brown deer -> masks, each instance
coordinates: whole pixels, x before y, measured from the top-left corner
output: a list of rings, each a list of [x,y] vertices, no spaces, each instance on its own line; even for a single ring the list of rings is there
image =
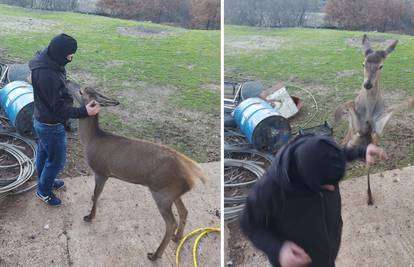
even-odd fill
[[[79,128],[80,138],[85,150],[87,163],[95,174],[95,187],[92,199],[93,203],[91,212],[83,218],[87,222],[91,222],[96,213],[97,200],[104,187],[106,180],[111,177],[131,183],[143,185],[148,187],[166,224],[166,230],[162,242],[154,253],[148,253],[147,256],[151,261],[160,258],[171,239],[176,242],[181,241],[188,212],[181,198],[183,194],[189,191],[194,185],[196,177],[205,183],[206,179],[197,163],[180,153],[168,147],[142,140],[128,138],[104,131],[99,126],[98,115],[79,120]],[[102,106],[114,106],[120,103],[115,100],[111,99],[90,88],[79,88],[73,83],[68,83],[69,90],[82,105],[94,100]],[[172,204],[176,206],[179,217],[179,222],[178,226],[172,211]]]
[[[362,87],[358,95],[354,101],[348,102],[336,109],[335,116],[335,121],[338,122],[341,118],[343,109],[349,110],[349,127],[348,132],[344,140],[345,146],[356,147],[364,147],[371,143],[378,144],[381,135],[385,126],[395,110],[414,105],[414,99],[412,98],[405,103],[386,109],[383,97],[382,96],[380,84],[381,73],[385,59],[393,52],[399,40],[394,41],[383,51],[374,51],[371,47],[368,37],[364,34],[362,41],[364,52],[364,79]],[[373,200],[370,185],[369,166],[368,168],[367,183],[368,187],[367,191],[368,197],[367,204],[372,206]]]

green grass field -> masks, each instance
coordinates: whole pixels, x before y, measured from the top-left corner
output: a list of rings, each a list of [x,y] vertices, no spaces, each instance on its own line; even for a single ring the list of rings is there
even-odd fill
[[[120,112],[115,111],[102,118],[108,128],[112,130],[118,130],[127,135],[151,139],[158,135],[161,142],[174,146],[201,161],[219,157],[219,137],[210,138],[211,134],[219,135],[219,124],[214,121],[219,121],[220,89],[220,31],[189,30],[163,25],[67,12],[47,12],[0,5],[0,61],[25,62],[31,59],[35,52],[45,47],[53,36],[62,32],[74,36],[78,42],[78,50],[72,63],[67,65],[68,75],[81,83],[90,84],[115,97],[123,95],[124,110],[134,115],[139,114],[144,121],[125,119]],[[194,132],[195,137],[185,135],[181,141],[165,132],[169,121],[159,121],[166,116],[170,116],[179,129],[180,120],[187,119],[179,112],[187,114],[195,113],[206,118],[205,125],[214,125],[207,134],[204,128]],[[138,29],[138,34],[128,35],[120,33],[121,28]],[[205,152],[204,142],[215,144],[217,152]],[[199,122],[194,120],[193,125],[188,123],[182,127],[192,127],[197,129]],[[169,89],[168,94],[164,94],[165,87]],[[154,103],[151,107],[143,102]],[[159,117],[149,118],[155,113]]]
[[[353,93],[360,88],[363,76],[362,67],[363,58],[361,48],[347,45],[346,41],[350,38],[361,38],[363,33],[346,31],[295,28],[291,29],[274,29],[231,26],[226,25],[225,30],[225,41],[226,45],[225,68],[237,68],[237,74],[252,76],[264,80],[284,80],[288,79],[302,83],[314,83],[348,93]],[[383,87],[395,90],[401,89],[414,94],[414,37],[394,34],[369,33],[369,37],[376,39],[398,39],[399,43],[394,53],[387,58],[383,73]],[[237,40],[252,36],[270,38],[265,40],[267,44],[274,40],[274,47],[261,47],[229,55],[227,52],[232,50],[231,43]],[[339,71],[348,71],[354,74],[346,77],[338,77]],[[250,39],[244,42],[248,44]],[[359,41],[356,45],[360,45]]]
[[[73,36],[78,40],[78,51],[75,62],[69,65],[69,71],[73,69],[89,72],[99,79],[100,83],[106,82],[106,86],[116,88],[120,86],[123,81],[146,81],[153,84],[177,86],[181,91],[176,97],[177,103],[189,108],[211,112],[216,112],[219,101],[219,92],[211,92],[211,90],[202,90],[207,84],[218,84],[220,80],[220,62],[219,31],[206,31],[188,30],[160,25],[66,12],[42,12],[0,5],[0,17],[14,18],[27,17],[51,22],[51,26],[43,30],[26,31],[6,29],[6,34],[1,33],[0,48],[6,49],[8,55],[25,61],[30,59],[36,51],[45,47],[54,35],[63,32]],[[116,32],[118,27],[133,27],[140,26],[174,33],[169,37],[142,38],[124,36]],[[115,60],[122,61],[123,64],[106,68],[107,63]]]
[[[287,84],[306,89],[314,95],[318,103],[320,110],[317,116],[308,126],[318,125],[327,120],[332,123],[334,110],[340,104],[355,98],[361,87],[363,79],[363,58],[361,40],[363,32],[356,32],[321,29],[305,29],[301,28],[279,29],[246,27],[225,25],[225,76],[233,79],[244,78],[260,80],[267,86],[279,81],[283,81]],[[385,61],[382,78],[382,86],[386,104],[397,103],[414,94],[414,37],[405,35],[374,33],[368,33],[374,48],[385,49],[387,43],[394,39],[398,39],[399,43],[395,50]],[[378,167],[377,171],[380,170],[406,166],[414,163],[414,110],[396,115],[387,126],[382,140],[382,144],[390,154],[390,160]],[[316,111],[312,100],[304,90],[294,90],[289,92],[305,99],[305,106],[299,117],[292,121],[292,125],[299,127]],[[346,121],[334,126],[336,140],[342,140],[348,125]],[[356,164],[348,174],[353,175],[362,175],[366,172],[362,164]]]

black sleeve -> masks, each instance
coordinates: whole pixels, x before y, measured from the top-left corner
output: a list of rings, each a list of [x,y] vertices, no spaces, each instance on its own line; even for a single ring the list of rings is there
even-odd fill
[[[262,251],[268,256],[269,260],[273,266],[280,266],[279,261],[279,254],[283,241],[274,236],[270,228],[274,228],[275,226],[273,221],[271,221],[272,207],[272,198],[267,192],[271,189],[268,181],[264,181],[264,179],[260,179],[259,181],[251,191],[247,199],[241,218],[240,224],[243,232],[258,249]]]
[[[57,118],[61,121],[65,121],[71,118],[83,118],[88,117],[87,111],[85,106],[78,108],[73,106],[73,98],[69,94],[59,78],[52,75],[48,73],[41,79],[39,79],[39,84],[38,84],[40,88],[47,88],[47,93],[48,103],[52,113]]]
[[[365,159],[367,147],[362,147],[354,148],[345,146],[344,148],[343,146],[343,152],[347,162],[352,161],[358,159]]]

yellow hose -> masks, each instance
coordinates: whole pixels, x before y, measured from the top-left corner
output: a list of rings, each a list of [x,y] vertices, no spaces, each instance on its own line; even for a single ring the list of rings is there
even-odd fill
[[[199,228],[191,232],[184,237],[180,242],[177,248],[176,257],[176,266],[179,267],[179,258],[180,252],[186,240],[193,236],[197,235],[198,234],[197,238],[195,240],[193,248],[193,261],[194,267],[198,267],[197,262],[197,247],[199,242],[202,237],[208,233],[213,232],[219,232],[222,230],[219,228],[213,228],[207,227],[205,228]]]
[[[197,262],[197,248],[198,244],[202,237],[208,233],[213,232],[218,232],[222,231],[218,228],[212,228],[208,229],[207,229],[200,233],[198,237],[196,239],[194,243],[193,250],[193,259],[194,267],[198,267]]]

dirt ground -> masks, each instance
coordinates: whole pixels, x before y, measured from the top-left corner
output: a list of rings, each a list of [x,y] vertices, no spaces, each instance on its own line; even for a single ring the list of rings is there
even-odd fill
[[[184,30],[179,30],[169,31],[162,28],[153,28],[147,27],[137,26],[135,27],[119,27],[117,28],[117,32],[122,35],[130,36],[135,37],[165,37],[173,35],[177,35],[178,33],[182,33],[186,31]]]
[[[256,50],[269,49],[277,49],[282,46],[285,41],[283,38],[277,37],[271,37],[261,36],[245,36],[237,38],[237,40],[231,40],[231,37],[226,37],[225,48],[225,55],[231,55],[240,54]]]
[[[2,31],[0,32],[0,36],[5,35],[11,33],[15,33],[16,31],[23,32],[45,32],[59,24],[55,22],[50,20],[35,19],[27,17],[19,17],[21,18],[6,16],[1,15],[0,19],[0,23],[2,26]]]
[[[90,198],[93,191],[93,177],[65,178],[66,189],[57,193],[63,200],[63,206],[56,208],[49,207],[34,197],[34,191],[7,198],[0,203],[0,266],[143,266],[175,266],[176,243],[170,242],[162,258],[155,262],[150,262],[146,256],[147,252],[153,252],[158,245],[164,233],[164,223],[147,188],[111,179],[107,182],[98,204],[97,214],[94,223],[85,223],[82,218],[91,208]],[[209,179],[206,185],[197,182],[195,189],[184,196],[183,200],[189,211],[185,233],[200,227],[219,227],[220,223],[220,185],[220,164],[216,162],[201,165]],[[220,234],[212,233],[203,238],[198,248],[198,261],[201,266],[220,266]],[[181,266],[192,266],[192,248],[194,238],[184,244],[181,254]]]
[[[352,178],[341,183],[342,205],[342,215],[344,224],[341,248],[336,263],[338,267],[351,267],[355,266],[368,267],[403,266],[414,266],[414,200],[412,196],[414,191],[414,167],[405,167],[407,168],[387,171],[382,174],[372,175],[371,186],[374,198],[374,205],[369,207],[366,203],[366,177]],[[253,248],[249,241],[243,237],[237,224],[225,225],[225,261],[228,266],[270,266],[265,255]]]

